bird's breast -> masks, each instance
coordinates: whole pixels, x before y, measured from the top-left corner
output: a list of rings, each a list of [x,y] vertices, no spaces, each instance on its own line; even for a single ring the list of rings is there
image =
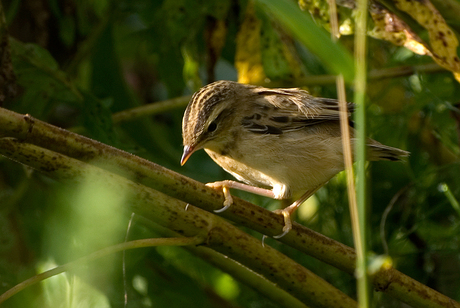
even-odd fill
[[[238,140],[231,145],[221,142],[220,146],[210,147],[205,149],[209,156],[220,166],[238,179],[254,186],[267,187],[272,187],[274,192],[279,191],[277,198],[281,199],[296,196],[325,183],[343,168],[343,157],[341,153],[341,143],[340,138],[323,138],[300,131],[281,135],[259,134],[250,136],[244,134],[240,135]]]
[[[220,152],[205,148],[205,150],[210,157],[220,166],[229,173],[239,180],[254,186],[270,188],[278,187],[279,192],[277,198],[278,199],[282,199],[290,197],[290,193],[288,187],[274,177],[267,174],[253,167],[249,164],[245,162],[242,155],[238,154],[239,158],[238,159],[234,158],[231,152]]]

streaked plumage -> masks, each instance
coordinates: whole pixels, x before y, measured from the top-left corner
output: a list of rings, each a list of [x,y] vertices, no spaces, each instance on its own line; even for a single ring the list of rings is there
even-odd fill
[[[184,114],[182,130],[184,147],[183,164],[194,151],[203,148],[215,162],[238,179],[252,186],[264,188],[260,190],[252,189],[251,191],[279,199],[298,198],[302,195],[303,201],[344,168],[339,118],[338,102],[334,99],[313,97],[303,90],[295,88],[289,89],[271,89],[228,81],[218,81],[204,87],[194,94]],[[398,160],[404,156],[408,156],[408,152],[383,145],[369,138],[368,143],[368,160]],[[348,104],[349,111],[353,111],[353,104]],[[292,210],[288,213],[283,213],[287,219]],[[265,189],[271,189],[270,194]]]

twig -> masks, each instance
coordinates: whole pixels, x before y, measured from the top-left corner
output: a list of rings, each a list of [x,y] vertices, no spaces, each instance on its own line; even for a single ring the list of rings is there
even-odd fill
[[[126,110],[113,114],[112,119],[114,124],[129,121],[141,117],[149,116],[157,114],[174,109],[186,106],[192,95],[188,95],[186,96],[180,97],[158,102],[153,103],[130,109]]]

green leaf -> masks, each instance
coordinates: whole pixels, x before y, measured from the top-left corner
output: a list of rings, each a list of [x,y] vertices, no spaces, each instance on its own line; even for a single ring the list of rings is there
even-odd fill
[[[341,45],[334,43],[326,31],[318,27],[310,17],[299,9],[292,1],[284,0],[257,0],[261,4],[287,28],[295,37],[320,58],[325,66],[334,74],[342,74],[347,82],[352,82],[354,73],[354,66],[353,59],[349,52]]]
[[[109,23],[106,28],[102,33],[95,48],[91,61],[92,65],[91,88],[92,94],[99,99],[112,99],[113,103],[110,107],[111,112],[115,112],[131,108],[140,105],[140,101],[133,94],[126,83],[123,74],[120,57],[115,46],[114,25]],[[153,121],[149,118],[144,118],[131,123],[125,123],[119,126],[136,144],[157,157],[156,162],[167,163],[162,159],[166,159],[174,155],[174,161],[176,165],[181,153],[176,153],[172,147],[169,134],[170,129],[160,122]],[[161,64],[164,68],[166,74],[168,69],[175,65],[181,57],[178,49],[178,55],[174,52],[170,52],[167,58],[162,58]],[[108,138],[102,130],[98,132],[96,127],[93,127],[92,133],[96,133],[95,138]],[[183,81],[181,67],[180,65],[179,76],[175,81],[176,84],[182,85]],[[126,146],[126,143],[116,145],[122,147]],[[86,125],[93,125],[91,122]],[[144,35],[149,34],[144,31]]]
[[[12,55],[18,58],[18,60],[21,60],[31,64],[34,66],[42,68],[47,70],[52,71],[58,70],[58,65],[56,61],[47,50],[43,48],[38,45],[30,43],[23,43],[11,37],[9,41],[12,51]]]
[[[14,106],[15,110],[22,113],[29,113],[36,117],[41,118],[58,103],[69,102],[76,104],[81,98],[79,93],[68,79],[65,73],[60,70],[56,61],[47,50],[35,44],[26,44],[10,38],[12,61],[18,84],[23,87],[23,95],[19,97]]]
[[[264,69],[265,74],[271,79],[278,79],[289,78],[291,71],[289,63],[285,57],[283,47],[283,43],[280,38],[278,34],[272,26],[269,21],[263,19],[263,25],[261,31],[261,45],[262,61]]]
[[[304,76],[303,75],[303,67],[300,63],[298,54],[297,54],[293,45],[293,41],[282,31],[281,27],[264,13],[258,15],[262,22],[260,34],[261,58],[264,70],[266,76],[272,80],[290,80]]]
[[[113,101],[110,99],[106,99],[106,101],[100,100],[92,95],[87,93],[83,93],[83,124],[90,134],[94,138],[104,143],[110,144],[114,144],[114,135],[112,121],[112,116],[107,101]]]

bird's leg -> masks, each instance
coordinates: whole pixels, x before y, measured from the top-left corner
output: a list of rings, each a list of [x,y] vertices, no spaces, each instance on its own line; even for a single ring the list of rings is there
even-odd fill
[[[272,198],[274,198],[274,194],[272,190],[265,189],[238,182],[229,180],[224,180],[226,181],[221,181],[209,183],[206,184],[206,186],[217,189],[222,189],[224,196],[224,207],[218,210],[214,210],[214,212],[219,213],[224,211],[230,207],[233,203],[233,199],[230,193],[229,189],[231,188],[241,190],[260,195]]]
[[[286,235],[292,228],[292,221],[291,216],[299,206],[315,193],[322,185],[319,185],[319,186],[306,192],[297,200],[293,203],[287,207],[283,209],[275,210],[274,213],[283,215],[284,219],[284,226],[282,230],[283,232],[279,235],[273,236],[273,238],[278,239]]]
[[[260,188],[239,182],[228,180],[224,180],[226,181],[221,181],[209,183],[206,184],[206,186],[217,189],[222,189],[225,198],[224,203],[224,207],[218,210],[214,210],[214,212],[219,213],[224,211],[230,207],[233,203],[233,199],[230,193],[229,188],[237,189],[264,196],[275,199],[275,195],[272,190]],[[291,216],[299,206],[315,193],[318,189],[325,184],[320,184],[316,188],[309,190],[305,193],[297,200],[293,203],[287,207],[283,209],[275,210],[274,213],[278,214],[283,215],[284,219],[284,226],[281,234],[272,237],[278,239],[286,235],[292,228],[292,221]]]

